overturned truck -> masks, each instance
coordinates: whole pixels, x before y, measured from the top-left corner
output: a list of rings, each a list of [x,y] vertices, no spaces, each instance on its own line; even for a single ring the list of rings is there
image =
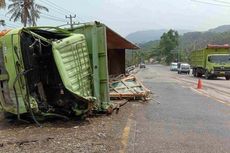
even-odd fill
[[[6,112],[17,115],[18,119],[21,120],[21,115],[28,114],[35,119],[35,116],[52,116],[67,117],[72,115],[77,116],[84,114],[90,110],[93,110],[94,104],[93,104],[96,99],[93,95],[92,86],[92,72],[85,36],[81,34],[74,34],[61,29],[48,27],[34,28],[30,28],[16,29],[12,30],[0,39],[1,50],[0,55],[0,107]]]
[[[125,48],[137,49],[138,47],[129,42],[103,24],[96,22],[86,24],[78,25],[72,29],[64,29],[53,27],[34,27],[15,29],[10,31],[0,38],[0,104],[0,108],[5,112],[16,115],[19,120],[24,116],[32,117],[36,122],[36,117],[40,118],[49,117],[61,117],[66,118],[70,116],[79,116],[93,112],[105,112],[110,113],[116,106],[110,101],[109,88],[109,75],[116,75],[125,73]]]

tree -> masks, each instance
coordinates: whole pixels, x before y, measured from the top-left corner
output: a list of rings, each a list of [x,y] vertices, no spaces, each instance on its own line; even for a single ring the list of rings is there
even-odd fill
[[[12,14],[10,20],[14,19],[13,20],[14,22],[18,21],[20,19],[24,26],[25,27],[26,27],[28,23],[31,27],[31,25],[36,26],[36,22],[40,17],[41,11],[43,10],[48,12],[48,8],[45,7],[41,5],[35,3],[35,0],[10,0],[11,2],[12,3],[8,6],[9,12],[7,13]]]
[[[0,0],[0,9],[4,9],[6,6],[5,0]],[[0,26],[5,26],[5,20],[0,19]]]
[[[173,52],[174,50],[178,45],[179,39],[179,35],[177,31],[170,29],[167,33],[163,33],[163,35],[161,37],[159,47],[161,51],[161,56],[165,57],[165,62],[168,64],[173,61],[175,57],[174,56]]]
[[[5,0],[0,0],[0,9],[5,8],[6,5]]]
[[[35,3],[34,0],[31,0],[32,3],[31,8],[30,15],[31,13],[32,25],[35,26],[36,26],[37,19],[41,18],[40,17],[41,11],[43,11],[43,10],[47,12],[49,11],[47,7],[46,9],[46,7]]]

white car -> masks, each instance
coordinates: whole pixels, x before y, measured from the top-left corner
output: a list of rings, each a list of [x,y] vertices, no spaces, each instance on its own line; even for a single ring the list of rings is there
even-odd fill
[[[173,71],[177,71],[178,63],[173,62],[173,63],[170,64],[170,70]]]
[[[184,73],[189,74],[190,74],[190,65],[187,63],[182,63],[178,64],[178,70],[177,68],[178,74]]]

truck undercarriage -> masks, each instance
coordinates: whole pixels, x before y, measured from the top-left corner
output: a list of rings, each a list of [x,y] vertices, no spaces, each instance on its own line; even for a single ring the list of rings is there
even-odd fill
[[[80,106],[84,110],[88,109],[87,103],[85,103],[80,100],[64,87],[63,83],[61,79],[56,65],[53,57],[52,50],[52,45],[44,41],[35,38],[34,36],[24,32],[21,32],[21,49],[25,71],[28,71],[25,75],[27,88],[28,88],[28,94],[37,100],[39,110],[43,112],[49,112],[61,114],[66,115],[70,115],[74,112],[72,110]],[[35,33],[48,39],[61,39],[65,37],[64,36],[49,32],[39,30],[41,31],[34,31]]]

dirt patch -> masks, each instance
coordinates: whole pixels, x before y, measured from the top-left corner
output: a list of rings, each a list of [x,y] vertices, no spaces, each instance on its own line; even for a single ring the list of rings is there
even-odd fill
[[[103,115],[95,117],[88,118],[84,121],[57,121],[42,123],[43,127],[41,129],[34,124],[29,124],[9,123],[4,120],[1,120],[0,127],[0,152],[8,153],[9,152],[22,153],[33,152],[44,152],[48,153],[57,152],[57,153],[62,152],[117,152],[121,145],[120,141],[123,129],[126,123],[127,119],[127,115],[131,109],[130,105],[132,104],[128,103],[120,109],[118,114],[114,113],[109,116]]]

